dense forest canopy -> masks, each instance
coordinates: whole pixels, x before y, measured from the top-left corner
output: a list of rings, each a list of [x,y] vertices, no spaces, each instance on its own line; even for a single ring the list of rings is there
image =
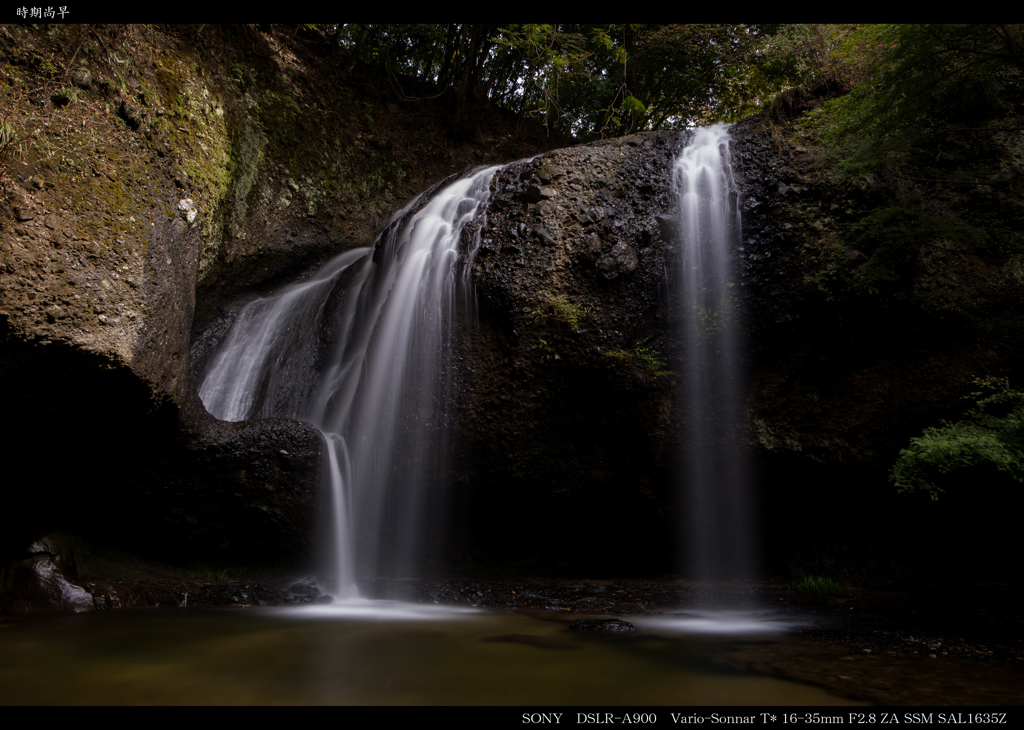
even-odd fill
[[[413,24],[349,25],[315,27],[351,56],[350,64],[373,64],[386,70],[400,94],[416,95],[402,86],[409,78],[432,86],[438,95],[451,90],[460,98],[490,101],[525,118],[543,122],[550,132],[583,140],[621,135],[636,131],[680,128],[722,119],[735,120],[761,109],[780,91],[839,71],[833,54],[843,37],[855,30],[853,26],[821,25],[740,25],[706,24],[670,25]]]
[[[438,96],[452,89],[460,99],[486,100],[546,125],[551,132],[583,140],[620,135],[636,131],[681,128],[719,120],[734,121],[766,107],[782,90],[824,79],[854,83],[862,89],[848,108],[843,130],[875,125],[876,131],[896,118],[895,134],[904,131],[904,122],[930,102],[953,94],[965,102],[952,105],[971,115],[992,108],[993,76],[1019,73],[1022,67],[1022,29],[1015,25],[639,24],[607,25],[585,24],[350,24],[312,27],[350,56],[349,65],[370,64],[386,69],[398,93],[416,95],[401,86],[410,79],[431,85]],[[875,104],[864,103],[867,96],[878,96]]]

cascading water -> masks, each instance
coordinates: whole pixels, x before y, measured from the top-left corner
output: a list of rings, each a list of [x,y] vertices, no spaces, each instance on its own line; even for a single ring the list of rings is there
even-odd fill
[[[332,260],[311,277],[243,307],[211,360],[200,385],[200,396],[210,413],[227,421],[281,415],[308,421],[320,428],[326,442],[324,475],[331,495],[338,595],[356,595],[358,582],[372,576],[407,575],[434,537],[429,530],[443,523],[437,478],[445,473],[447,448],[444,415],[456,300],[467,295],[468,275],[460,278],[456,264],[462,231],[486,206],[490,182],[498,167],[478,171],[416,199],[394,217],[373,247],[348,251]],[[680,230],[684,396],[687,574],[697,578],[737,578],[753,572],[753,496],[741,452],[739,427],[744,389],[738,349],[734,273],[730,264],[742,229],[726,125],[697,129],[674,164]]]
[[[674,179],[678,193],[678,208],[681,242],[682,329],[684,353],[683,388],[686,458],[684,499],[687,571],[692,578],[726,579],[750,576],[753,570],[754,529],[751,482],[742,455],[739,430],[744,392],[738,337],[735,275],[731,259],[739,245],[741,226],[738,193],[732,170],[728,126],[720,124],[698,129],[675,162]]]
[[[220,419],[234,421],[275,415],[310,421],[322,431],[326,445],[325,479],[332,498],[336,587],[335,596],[357,596],[360,581],[370,577],[408,575],[442,523],[437,480],[445,471],[447,448],[444,418],[454,311],[469,278],[460,277],[457,264],[461,234],[487,203],[490,182],[498,167],[489,167],[419,197],[394,217],[373,247],[348,251],[332,260],[309,279],[289,286],[273,296],[253,301],[241,309],[204,375],[198,394],[209,412]]]

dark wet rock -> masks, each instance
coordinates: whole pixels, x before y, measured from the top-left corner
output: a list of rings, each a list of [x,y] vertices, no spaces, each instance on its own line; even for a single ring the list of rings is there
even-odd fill
[[[116,582],[109,576],[98,576],[97,565],[92,559],[93,555],[77,538],[57,533],[52,533],[37,539],[21,551],[17,559],[5,566],[0,566],[0,614],[11,614],[45,612],[69,612],[76,613],[146,604],[139,591]]]
[[[46,463],[55,491],[17,489],[6,493],[0,554],[12,556],[31,540],[39,522],[81,525],[90,538],[116,534],[115,543],[180,559],[202,555],[232,562],[310,553],[321,436],[312,426],[284,419],[238,424],[221,423],[205,412],[193,386],[188,355],[200,241],[199,232],[156,211],[136,210],[136,230],[144,230],[145,242],[129,232],[109,235],[98,227],[101,244],[82,235],[80,219],[45,203],[46,189],[36,194],[41,225],[28,202],[27,191],[19,187],[10,194],[24,221],[15,229],[23,244],[3,250],[3,307],[9,316],[0,323],[0,374],[5,387],[4,447],[28,463]],[[112,464],[98,489],[80,490],[81,475],[98,453],[111,454]],[[47,445],[33,435],[42,430],[65,444],[60,462],[53,462]],[[153,174],[152,185],[164,185],[167,199],[178,200],[170,181]]]
[[[678,236],[679,230],[679,224],[676,216],[666,213],[654,217],[659,227],[661,235],[664,240],[673,240]]]
[[[455,463],[464,464],[455,480],[472,491],[470,499],[478,515],[499,515],[504,524],[530,523],[551,539],[515,548],[527,552],[537,549],[576,560],[586,551],[595,564],[627,563],[630,549],[612,555],[569,537],[585,524],[610,525],[626,511],[617,545],[640,546],[662,531],[665,505],[655,491],[622,493],[622,484],[659,484],[672,462],[670,405],[674,398],[670,377],[641,379],[604,353],[630,353],[643,343],[668,361],[675,346],[669,328],[671,303],[665,301],[665,272],[674,270],[674,252],[657,219],[674,209],[671,175],[672,161],[686,139],[683,133],[650,133],[636,136],[636,144],[601,142],[554,151],[529,162],[511,165],[495,174],[484,247],[472,265],[481,325],[462,336],[456,376],[460,417],[453,422],[457,437]],[[498,533],[480,520],[465,527],[475,542],[500,550]],[[483,253],[508,247],[521,251],[515,258]],[[514,501],[500,496],[518,494]]]
[[[600,633],[633,633],[639,630],[633,625],[619,619],[584,619],[572,622],[569,626],[570,630],[577,631]]]
[[[84,588],[76,583],[72,569],[62,563],[61,556],[37,551],[32,557],[16,563],[9,568],[8,584],[2,607],[6,612],[13,613],[44,611],[67,612],[95,611],[93,596]],[[36,545],[39,550],[46,549]]]
[[[118,109],[118,114],[132,130],[138,130],[142,123],[142,111],[138,106],[127,101],[123,101]]]
[[[606,257],[599,259],[595,264],[605,279],[611,280],[622,274],[631,274],[636,270],[638,261],[636,251],[630,246],[623,242],[618,242],[612,248]]]
[[[519,194],[518,199],[524,203],[537,203],[543,200],[546,200],[556,195],[555,191],[548,187],[531,184],[523,192]]]
[[[237,579],[219,579],[89,543],[77,537],[53,533],[37,540],[23,551],[21,558],[0,569],[0,615],[46,612],[64,613],[142,607],[206,608],[221,607],[281,606],[330,603],[333,599],[320,591],[313,579],[298,580],[281,577]]]
[[[533,231],[535,237],[543,244],[547,246],[556,246],[556,241],[547,230],[541,227],[537,227]]]

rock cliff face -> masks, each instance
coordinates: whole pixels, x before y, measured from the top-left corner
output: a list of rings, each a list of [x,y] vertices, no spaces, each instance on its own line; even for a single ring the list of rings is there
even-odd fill
[[[666,294],[666,276],[673,260],[671,168],[685,135],[652,133],[550,152],[530,162],[507,166],[494,179],[494,191],[473,266],[479,309],[478,323],[466,323],[459,372],[464,398],[455,423],[459,444],[457,484],[470,502],[472,544],[483,544],[510,562],[548,557],[555,564],[621,569],[637,560],[668,559],[676,431],[671,303]],[[526,524],[544,536],[531,547],[508,538]],[[480,515],[502,515],[503,531],[481,523]]]
[[[142,161],[144,144],[128,129],[113,128],[103,147],[92,151],[98,160],[86,166],[86,178],[38,164],[23,179],[9,177],[0,309],[5,410],[4,444],[34,469],[33,483],[11,488],[14,503],[5,537],[18,542],[42,524],[60,525],[85,518],[93,531],[126,533],[151,548],[176,535],[187,544],[226,547],[233,542],[224,527],[240,516],[242,524],[266,536],[268,552],[305,546],[296,527],[304,526],[316,494],[308,481],[316,473],[319,438],[314,429],[297,423],[225,424],[208,417],[198,400],[190,371],[189,348],[198,262],[202,244],[197,222],[187,222],[190,206],[175,187],[168,167],[157,158]],[[210,483],[232,484],[236,496],[221,504]],[[288,459],[266,456],[287,448]]]
[[[507,119],[489,119],[489,135],[467,145],[446,142],[444,103],[361,105],[352,99],[387,81],[355,76],[338,83],[322,75],[331,62],[315,39],[251,27],[205,26],[207,43],[195,44],[194,29],[142,26],[84,28],[13,27],[0,31],[0,58],[6,83],[0,137],[4,204],[0,212],[0,390],[4,414],[0,440],[20,466],[1,491],[8,505],[0,519],[0,561],[27,557],[43,530],[64,529],[100,542],[172,560],[242,565],[305,558],[310,552],[318,493],[320,435],[307,424],[280,418],[233,424],[210,418],[197,397],[189,354],[194,332],[216,317],[225,298],[279,280],[352,246],[366,245],[385,218],[428,184],[504,149],[509,157],[538,149],[515,139]]]

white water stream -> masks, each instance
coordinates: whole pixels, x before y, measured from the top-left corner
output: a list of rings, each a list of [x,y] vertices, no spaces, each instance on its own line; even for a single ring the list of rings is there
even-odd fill
[[[677,190],[682,249],[680,278],[683,298],[684,383],[683,408],[687,452],[684,484],[685,528],[688,577],[703,579],[732,579],[750,576],[754,569],[754,525],[751,480],[745,466],[739,428],[742,418],[744,387],[738,339],[736,278],[731,259],[739,244],[741,229],[738,190],[733,174],[728,126],[720,124],[694,130],[693,137],[675,162],[674,177]]]
[[[310,422],[322,431],[327,446],[324,473],[332,499],[336,587],[335,597],[357,597],[360,581],[368,577],[409,575],[444,523],[437,477],[445,472],[447,447],[444,424],[454,315],[459,293],[459,243],[464,229],[486,205],[491,179],[499,167],[489,167],[422,195],[397,214],[373,247],[343,252],[310,278],[243,306],[207,369],[198,393],[210,414],[229,421],[268,416],[286,416]]]
[[[313,276],[242,308],[207,369],[199,393],[211,414],[230,421],[276,415],[308,420],[322,431],[327,446],[324,472],[331,493],[338,597],[357,597],[359,581],[371,576],[410,576],[418,560],[439,537],[445,514],[437,477],[446,473],[447,433],[444,424],[456,300],[469,291],[467,281],[459,282],[459,243],[464,227],[485,209],[492,177],[499,167],[483,169],[418,198],[397,214],[372,248],[351,250],[335,258]],[[744,390],[737,338],[735,277],[731,265],[741,226],[726,125],[698,129],[677,159],[674,170],[681,234],[684,364],[683,422],[686,426],[685,521],[689,577],[708,579],[749,577],[753,569],[752,497],[738,433]]]

